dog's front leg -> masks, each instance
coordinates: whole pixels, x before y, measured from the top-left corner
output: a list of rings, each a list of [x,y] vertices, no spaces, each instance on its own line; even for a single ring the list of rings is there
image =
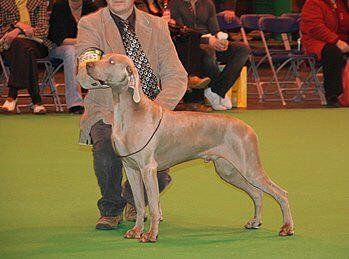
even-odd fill
[[[161,214],[160,216],[159,203],[159,191],[157,175],[157,167],[155,162],[150,166],[141,171],[143,180],[147,195],[149,204],[150,215],[151,217],[150,228],[148,232],[141,235],[140,242],[156,242],[158,235],[158,230]]]
[[[141,172],[127,167],[125,165],[125,169],[127,177],[131,187],[134,199],[136,209],[137,213],[136,223],[134,227],[126,232],[124,236],[126,238],[130,239],[134,239],[134,238],[138,239],[140,238],[144,228],[145,208],[145,204],[144,189],[141,174]]]

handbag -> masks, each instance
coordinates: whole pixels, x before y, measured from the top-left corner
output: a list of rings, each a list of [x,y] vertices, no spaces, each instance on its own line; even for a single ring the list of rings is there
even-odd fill
[[[346,64],[344,67],[342,75],[343,80],[342,81],[343,90],[342,94],[338,97],[338,99],[341,105],[344,106],[349,107],[349,59],[347,59]]]

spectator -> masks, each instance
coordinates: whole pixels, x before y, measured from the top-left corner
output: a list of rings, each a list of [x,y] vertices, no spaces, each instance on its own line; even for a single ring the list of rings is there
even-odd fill
[[[17,1],[0,1],[0,43],[2,51],[1,56],[9,63],[11,72],[8,84],[9,90],[8,96],[1,108],[3,111],[12,112],[16,109],[17,102],[18,90],[23,89],[27,89],[31,97],[33,105],[33,110],[34,114],[42,114],[46,113],[46,109],[41,103],[41,97],[39,92],[38,81],[37,66],[36,59],[47,56],[48,50],[53,47],[53,43],[47,39],[48,27],[48,18],[46,0],[19,0]]]
[[[204,72],[203,76],[206,76],[212,79],[212,81],[204,92],[205,96],[215,110],[224,110],[232,108],[232,102],[226,94],[230,88],[239,77],[242,68],[245,64],[248,58],[249,50],[245,45],[233,42],[229,42],[224,39],[218,39],[216,36],[220,30],[216,15],[215,6],[211,0],[173,0],[168,3],[171,11],[171,16],[177,24],[181,24],[189,27],[199,32],[203,35],[208,35],[207,40],[208,45],[204,47],[205,54],[202,61]],[[226,65],[221,73],[219,69],[216,56],[222,60]]]
[[[315,54],[322,63],[323,69],[325,94],[328,107],[340,107],[338,97],[342,92],[342,74],[344,63],[344,55],[349,52],[349,22],[348,1],[342,0],[308,0],[303,7],[301,17],[301,22],[302,42],[306,52]]]
[[[65,92],[67,107],[70,113],[78,114],[82,114],[84,110],[82,97],[79,91],[79,85],[76,79],[76,61],[75,48],[77,32],[77,24],[81,17],[97,10],[97,7],[93,4],[91,0],[58,0],[54,2],[50,19],[50,24],[48,38],[58,46],[50,51],[49,56],[52,58],[62,59],[64,63]]]
[[[117,1],[113,0],[107,0],[108,7],[81,19],[78,25],[77,53],[80,57],[87,50],[94,48],[100,49],[105,53],[115,52],[125,54],[125,47],[129,50],[127,55],[143,69],[149,66],[149,71],[141,72],[142,89],[148,97],[167,109],[174,109],[186,90],[187,82],[187,75],[179,60],[169,34],[167,23],[162,19],[143,12],[134,7],[134,0]],[[81,121],[81,143],[93,144],[94,167],[102,195],[98,202],[98,206],[101,216],[96,224],[96,229],[111,229],[117,227],[121,219],[125,201],[121,196],[122,164],[120,159],[115,155],[111,141],[111,127],[113,120],[112,94],[110,89],[91,89],[85,99],[85,112]],[[171,179],[167,170],[158,174],[159,187],[160,191],[167,186]],[[127,202],[132,204],[132,196],[130,188],[126,188],[123,194]],[[87,78],[79,76],[86,68],[82,63],[79,67],[78,79],[83,80]],[[133,39],[138,47],[131,49],[128,39]],[[138,59],[138,54],[146,58]],[[82,86],[89,87],[87,82],[85,86],[82,81]],[[160,81],[161,89],[159,88],[158,81]],[[131,204],[128,208],[134,208]]]

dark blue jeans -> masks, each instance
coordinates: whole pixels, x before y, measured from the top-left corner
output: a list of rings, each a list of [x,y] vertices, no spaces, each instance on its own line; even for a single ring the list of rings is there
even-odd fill
[[[108,216],[110,217],[122,214],[126,202],[134,204],[133,199],[132,192],[128,181],[125,182],[124,192],[121,187],[122,179],[122,162],[115,154],[112,144],[111,137],[112,129],[111,125],[106,124],[101,120],[91,127],[90,137],[91,135],[93,146],[93,150],[94,168],[95,172],[101,192],[102,197],[98,200],[97,205],[102,216]],[[171,178],[168,174],[169,170],[157,174],[158,175],[159,188],[160,192],[171,182]]]

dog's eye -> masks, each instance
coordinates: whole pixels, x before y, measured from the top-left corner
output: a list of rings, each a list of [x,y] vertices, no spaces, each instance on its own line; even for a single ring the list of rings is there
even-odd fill
[[[115,61],[113,59],[109,59],[109,63],[111,64],[115,64]]]

